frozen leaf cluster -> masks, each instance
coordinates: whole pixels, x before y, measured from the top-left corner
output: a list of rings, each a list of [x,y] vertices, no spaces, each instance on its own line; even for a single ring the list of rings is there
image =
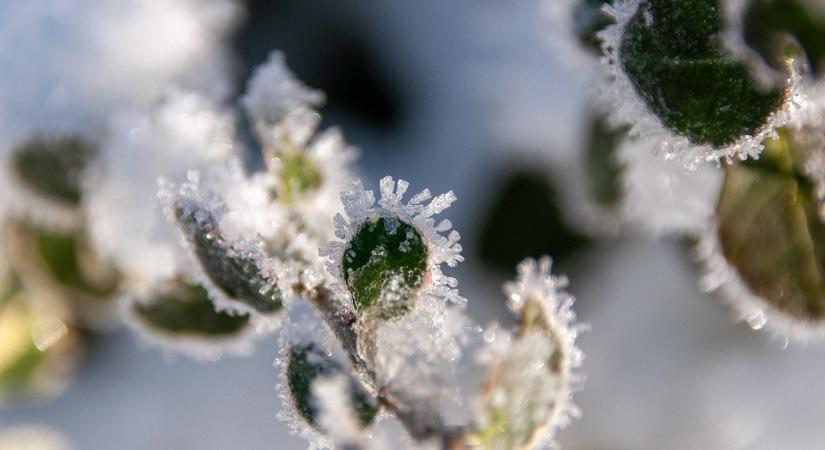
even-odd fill
[[[0,300],[0,402],[12,388],[48,392],[58,389],[75,362],[71,356],[80,331],[125,322],[149,345],[204,360],[251,353],[256,341],[279,334],[282,417],[315,448],[361,449],[373,446],[374,424],[385,417],[395,417],[415,445],[424,448],[503,448],[497,430],[489,442],[474,439],[487,430],[485,412],[463,405],[458,368],[478,329],[467,317],[456,279],[444,272],[463,260],[459,234],[448,219],[437,218],[457,199],[452,192],[434,196],[428,189],[407,197],[409,182],[386,177],[378,182],[378,193],[365,189],[352,168],[356,153],[337,128],[320,130],[324,94],[301,83],[287,67],[284,54],[275,51],[253,74],[238,105],[229,104],[225,38],[239,16],[236,4],[225,0],[92,3],[63,0],[50,5],[3,5],[0,16],[21,21],[0,29],[0,58],[22,85],[0,84],[0,96],[9,99],[0,110],[1,187],[13,195],[2,203],[3,261]],[[497,349],[539,370],[523,373],[529,385],[544,391],[533,415],[510,414],[518,404],[534,407],[496,362],[485,364],[491,385],[480,388],[479,399],[506,397],[504,427],[532,437],[516,440],[511,448],[530,448],[547,439],[570,418],[572,392],[580,357],[574,341],[578,331],[563,287],[544,262],[537,273],[522,271],[518,282],[538,309],[539,328],[523,324],[508,350],[499,342]],[[53,59],[50,71],[30,66],[21,49]],[[50,28],[48,41],[62,43],[55,47],[37,41],[29,27]],[[516,305],[513,289],[508,293],[514,313],[525,321],[527,307]],[[238,123],[251,123],[253,142],[241,138]],[[262,165],[245,164],[251,151],[260,153]],[[468,411],[459,421],[447,411],[458,407]],[[117,49],[145,48],[135,55]]]
[[[823,161],[825,126],[821,47],[825,37],[825,11],[818,2],[761,0],[619,0],[612,2],[559,2],[556,13],[568,18],[566,28],[557,14],[553,20],[586,53],[599,56],[602,82],[593,102],[597,117],[605,117],[619,137],[613,141],[599,140],[597,131],[590,134],[603,145],[584,147],[578,177],[588,172],[594,182],[585,196],[580,182],[571,197],[585,224],[617,224],[620,230],[641,230],[659,236],[685,236],[697,242],[696,255],[705,270],[700,283],[705,289],[719,292],[739,317],[755,329],[768,329],[785,338],[808,339],[820,336],[821,319],[819,230],[823,222]],[[593,232],[615,231],[616,227],[587,226]],[[599,47],[591,45],[583,37],[593,36]]]

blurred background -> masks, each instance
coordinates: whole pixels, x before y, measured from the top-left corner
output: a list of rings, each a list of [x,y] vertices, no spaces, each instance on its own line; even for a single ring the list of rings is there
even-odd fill
[[[825,362],[821,348],[789,345],[734,321],[721,301],[700,291],[689,242],[652,239],[632,233],[595,236],[579,224],[569,206],[582,185],[568,176],[593,136],[588,101],[593,86],[592,71],[575,62],[537,2],[494,0],[341,1],[329,0],[249,0],[240,3],[241,19],[230,34],[228,66],[234,75],[225,97],[236,102],[253,67],[263,62],[271,49],[283,49],[297,77],[327,93],[323,124],[342,126],[348,140],[362,150],[357,167],[369,186],[386,174],[411,181],[413,189],[428,187],[434,192],[453,190],[460,200],[447,213],[461,234],[466,261],[450,273],[459,278],[461,293],[470,300],[468,313],[481,324],[508,317],[500,284],[514,276],[514,265],[525,256],[553,255],[556,271],[569,275],[579,317],[593,328],[579,340],[585,355],[586,388],[574,396],[584,415],[557,436],[564,449],[821,449],[825,440]],[[200,363],[147,348],[126,329],[89,335],[76,369],[63,392],[47,399],[22,399],[0,405],[0,448],[15,448],[14,436],[28,429],[76,449],[301,449],[307,446],[274,417],[280,408],[275,388],[279,377],[272,363],[278,351],[275,340],[258,345],[253,356]],[[15,15],[15,0],[7,0],[0,36],[24,36],[57,45],[48,23],[22,34],[9,31],[26,28],[26,14]],[[1,120],[14,124],[16,100],[0,96]],[[24,72],[9,69],[1,83],[13,87]],[[50,54],[15,55],[10,58],[35,58],[48,69]],[[121,48],[124,58],[145,51],[139,45]],[[4,56],[14,53],[14,41],[0,42]],[[152,22],[143,25],[151,36]]]

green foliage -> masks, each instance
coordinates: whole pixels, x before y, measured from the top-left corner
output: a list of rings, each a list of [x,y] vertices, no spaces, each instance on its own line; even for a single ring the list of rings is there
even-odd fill
[[[84,260],[89,264],[103,264],[98,261],[89,261],[91,257],[88,249],[80,236],[76,234],[67,234],[40,229],[30,231],[36,235],[38,252],[46,268],[54,279],[63,286],[93,297],[103,299],[109,298],[118,290],[117,275],[99,281],[91,279],[85,272],[83,264]]]
[[[343,263],[344,278],[354,300],[356,309],[360,312],[368,311],[378,317],[384,319],[395,317],[408,312],[414,306],[415,296],[424,283],[427,271],[428,250],[421,236],[415,228],[397,218],[385,218],[381,217],[367,222],[359,229],[346,248]]]
[[[801,170],[807,155],[806,143],[783,131],[780,139],[767,142],[765,151],[760,160],[736,164],[727,168],[725,181],[717,208],[719,227],[718,235],[724,256],[737,271],[751,292],[783,311],[805,321],[821,320],[825,315],[825,242],[825,227],[820,216],[814,186]]]
[[[335,360],[324,352],[313,343],[291,346],[286,374],[289,391],[295,406],[300,415],[312,426],[317,428],[317,411],[312,399],[312,385],[315,380],[324,377],[329,377],[344,373],[344,368]],[[350,377],[350,395],[354,409],[362,426],[367,427],[372,423],[379,410],[376,400],[355,380]]]
[[[289,204],[302,195],[320,187],[322,180],[321,173],[310,158],[307,157],[304,153],[292,151],[293,152],[282,152],[278,157],[281,164],[281,169],[279,175],[281,188],[279,194]]]
[[[601,54],[601,41],[596,37],[597,33],[615,22],[611,17],[602,11],[602,6],[613,3],[611,0],[580,0],[573,11],[574,16],[572,19],[574,23],[576,33],[581,44],[590,51],[596,54]]]
[[[786,54],[786,39],[793,39],[804,51],[809,61],[812,70],[816,76],[820,76],[825,68],[825,22],[825,9],[824,5],[815,6],[808,2],[801,2],[797,0],[752,0],[745,15],[744,26],[744,37],[748,45],[758,52],[768,63],[778,70],[783,70]]]
[[[723,47],[720,36],[723,23],[719,0],[649,0],[641,3],[639,10],[627,25],[621,47],[621,63],[634,86],[649,108],[669,130],[686,137],[694,144],[722,147],[734,143],[744,135],[756,135],[765,125],[770,115],[782,106],[785,96],[783,89],[760,89],[744,63],[732,59]]]
[[[76,206],[80,203],[81,195],[81,179],[90,164],[97,155],[97,149],[87,142],[75,137],[50,137],[36,136],[13,149],[13,165],[17,173],[24,182],[36,192],[56,202]]]
[[[148,301],[137,301],[133,303],[132,307],[135,314],[148,325],[165,333],[180,335],[189,335],[211,337],[231,336],[239,332],[249,324],[249,315],[231,315],[227,313],[216,311],[213,304],[204,288],[198,285],[179,283],[160,292]]]
[[[271,313],[279,310],[283,307],[282,294],[278,288],[262,274],[255,261],[251,257],[242,255],[230,249],[222,237],[214,216],[206,210],[195,208],[185,208],[178,205],[175,209],[176,218],[182,230],[187,234],[205,274],[229,297],[247,305],[262,313]]]
[[[510,273],[515,265],[526,257],[550,254],[558,261],[570,256],[585,247],[589,242],[587,238],[566,224],[558,200],[558,194],[545,173],[522,171],[511,174],[503,183],[495,197],[482,225],[479,245],[481,258],[484,262],[506,273]]]

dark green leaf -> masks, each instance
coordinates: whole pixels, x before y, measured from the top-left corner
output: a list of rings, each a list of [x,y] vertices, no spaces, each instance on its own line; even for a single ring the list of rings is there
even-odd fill
[[[779,140],[769,141],[760,160],[728,166],[725,181],[717,208],[719,227],[718,236],[723,254],[728,262],[735,268],[750,291],[784,312],[805,321],[821,320],[825,315],[825,225],[820,218],[814,185],[801,172],[801,167],[806,158],[804,144],[794,140],[784,130]]]
[[[519,171],[511,174],[502,181],[486,215],[481,230],[479,246],[482,262],[509,274],[514,266],[528,256],[538,257],[544,254],[552,254],[557,261],[562,261],[588,245],[589,241],[585,236],[568,226],[564,219],[557,192],[546,174],[532,171]]]
[[[205,273],[228,297],[249,306],[262,313],[270,313],[281,309],[283,305],[281,292],[260,270],[254,259],[238,251],[233,251],[224,239],[213,214],[203,209],[190,206],[182,206],[179,202],[175,209],[176,217],[181,228],[187,236],[193,247],[195,254]]]
[[[345,281],[354,299],[356,309],[360,312],[368,310],[380,318],[388,318],[395,317],[411,310],[414,304],[416,294],[423,284],[427,270],[428,250],[419,233],[414,227],[395,218],[379,218],[366,222],[354,236],[344,252],[343,268]]]
[[[723,47],[720,36],[723,22],[719,0],[646,0],[641,3],[638,11],[627,25],[620,51],[621,64],[639,94],[652,112],[672,131],[689,139],[694,144],[721,147],[734,143],[741,137],[756,134],[763,129],[770,115],[782,106],[785,96],[784,89],[760,89],[744,62],[733,60]]]
[[[249,315],[233,315],[216,311],[212,302],[209,298],[206,290],[200,286],[181,283],[170,287],[158,293],[148,301],[135,301],[132,306],[134,313],[151,327],[166,333],[185,335],[194,335],[210,337],[230,336],[236,334],[249,325]]]
[[[296,408],[302,417],[313,427],[317,427],[317,411],[312,399],[312,385],[314,381],[322,377],[328,377],[345,373],[342,365],[324,352],[313,343],[291,346],[287,370],[287,378],[289,390]],[[379,409],[377,403],[358,382],[350,377],[350,393],[354,408],[362,426],[366,427],[372,423]]]
[[[54,279],[65,287],[73,289],[96,298],[109,298],[118,290],[118,276],[107,268],[107,276],[97,281],[90,279],[84,271],[83,263],[101,265],[101,261],[91,261],[90,250],[79,236],[74,234],[66,234],[40,229],[31,231],[37,235],[37,248],[46,268]]]
[[[38,193],[54,201],[75,206],[79,204],[81,197],[81,180],[84,173],[97,154],[97,149],[89,143],[75,137],[50,137],[36,136],[28,141],[16,147],[13,151],[13,164],[20,178]]]

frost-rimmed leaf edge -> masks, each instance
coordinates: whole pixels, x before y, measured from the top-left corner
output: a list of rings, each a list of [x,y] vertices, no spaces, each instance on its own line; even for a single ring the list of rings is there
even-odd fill
[[[799,88],[801,77],[797,61],[789,59],[788,66],[790,73],[787,77],[782,105],[767,117],[758,133],[742,136],[735,142],[717,149],[711,145],[695,145],[686,137],[675,133],[666,127],[656,115],[652,113],[636,91],[630,79],[622,67],[620,51],[626,28],[637,12],[642,0],[616,0],[613,5],[606,5],[604,10],[615,19],[616,23],[599,32],[598,36],[602,41],[602,64],[606,77],[599,90],[603,105],[613,126],[630,125],[629,136],[653,139],[658,142],[656,152],[663,154],[665,158],[679,161],[687,170],[694,171],[701,163],[738,159],[757,158],[764,148],[763,141],[777,137],[776,130],[791,121],[803,98]]]
[[[464,259],[461,254],[460,235],[456,230],[452,230],[452,223],[447,219],[443,219],[436,225],[433,216],[447,209],[457,198],[451,190],[433,198],[428,188],[415,195],[406,203],[402,203],[403,197],[410,184],[400,178],[397,182],[389,175],[380,180],[380,197],[377,202],[373,191],[364,189],[360,180],[354,180],[352,190],[343,192],[340,197],[344,207],[344,214],[338,213],[334,216],[335,235],[339,240],[330,242],[319,250],[319,255],[328,258],[326,269],[335,280],[331,287],[339,298],[345,299],[348,306],[354,308],[354,300],[346,284],[343,274],[344,253],[349,243],[362,227],[370,220],[381,217],[397,219],[413,227],[421,237],[425,244],[428,252],[427,265],[430,281],[421,288],[418,294],[441,299],[449,303],[464,305],[467,300],[458,294],[456,279],[443,274],[440,265],[444,263],[453,268]],[[441,234],[449,231],[447,237]]]

